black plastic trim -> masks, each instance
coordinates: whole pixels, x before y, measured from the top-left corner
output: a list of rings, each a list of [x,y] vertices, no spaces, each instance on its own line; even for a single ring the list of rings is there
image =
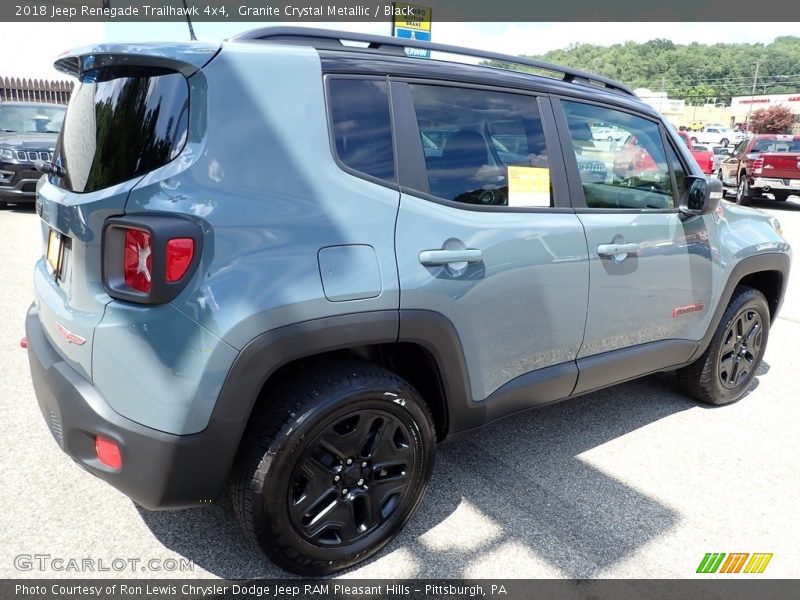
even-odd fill
[[[688,340],[671,339],[656,341],[611,351],[578,359],[577,364],[579,371],[578,380],[572,393],[574,395],[586,393],[620,383],[662,370],[679,367],[688,362],[696,349],[699,342]]]
[[[83,468],[116,488],[147,509],[155,510],[203,506],[219,497],[224,490],[230,465],[222,449],[238,443],[236,423],[215,420],[202,433],[179,436],[155,430],[126,419],[114,411],[94,387],[63,360],[47,339],[41,325],[36,307],[32,305],[26,317],[26,334],[28,341],[28,355],[34,390],[43,416],[59,446]],[[96,435],[101,435],[119,444],[123,461],[122,468],[114,471],[97,460],[94,447]]]
[[[737,286],[746,276],[761,272],[776,271],[782,275],[782,288],[778,297],[772,317],[773,322],[779,312],[785,296],[790,269],[790,258],[788,254],[780,253],[765,253],[741,259],[733,268],[727,277],[726,283],[706,332],[688,363],[699,357],[706,350],[712,339]]]

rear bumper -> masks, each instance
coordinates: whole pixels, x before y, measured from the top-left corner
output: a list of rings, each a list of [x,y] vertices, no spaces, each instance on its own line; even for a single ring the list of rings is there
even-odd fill
[[[773,178],[755,177],[751,186],[752,188],[759,189],[763,189],[768,188],[774,190],[783,190],[797,194],[800,193],[800,187],[789,185],[790,180],[786,180],[778,178]]]
[[[36,307],[32,305],[25,320],[31,374],[38,403],[53,436],[63,450],[86,470],[115,487],[143,507],[153,510],[202,506],[217,499],[223,493],[231,464],[231,452],[220,451],[238,443],[239,424],[212,421],[204,432],[190,435],[172,435],[143,426],[117,414],[94,387],[63,360],[50,343],[41,326]],[[99,462],[95,454],[95,437],[98,433],[113,440],[120,446],[123,462],[121,470],[113,470]]]

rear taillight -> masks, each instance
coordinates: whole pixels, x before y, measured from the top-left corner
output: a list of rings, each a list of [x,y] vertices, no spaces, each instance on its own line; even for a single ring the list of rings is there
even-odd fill
[[[148,304],[166,303],[175,298],[186,285],[197,266],[199,256],[202,249],[202,230],[200,224],[184,218],[161,215],[128,215],[130,216],[109,218],[104,228],[103,239],[103,278],[106,290],[113,298]]]
[[[194,249],[194,240],[190,238],[176,238],[168,241],[166,247],[166,280],[169,282],[177,282],[184,276],[190,265],[193,257]]]
[[[151,292],[152,268],[152,254],[151,237],[147,232],[128,228],[125,232],[124,243],[124,276],[125,282],[130,288],[146,293]]]
[[[755,158],[752,165],[753,174],[761,174],[763,170],[764,162],[764,158]]]

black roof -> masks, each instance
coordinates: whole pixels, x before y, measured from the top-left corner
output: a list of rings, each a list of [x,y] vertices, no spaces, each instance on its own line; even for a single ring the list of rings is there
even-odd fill
[[[409,39],[304,27],[266,27],[245,32],[229,39],[236,42],[260,42],[285,43],[311,46],[319,50],[321,55],[328,52],[341,52],[344,56],[359,56],[358,61],[363,61],[365,53],[370,54],[376,59],[394,57],[398,62],[384,64],[392,64],[394,68],[400,68],[403,63],[408,63],[409,68],[414,64],[426,63],[429,70],[434,63],[445,64],[450,71],[457,64],[449,61],[424,61],[406,56],[404,48],[417,48],[457,55],[474,57],[533,68],[560,76],[562,84],[578,87],[585,87],[595,91],[605,90],[620,96],[636,97],[632,90],[623,84],[606,77],[534,59],[437,43]],[[507,69],[501,69],[509,73],[515,73],[522,78],[532,78],[540,83],[544,81],[559,81],[553,78]],[[344,46],[343,41],[365,42],[366,47]],[[474,69],[483,69],[502,70],[484,65],[478,66],[470,65]]]

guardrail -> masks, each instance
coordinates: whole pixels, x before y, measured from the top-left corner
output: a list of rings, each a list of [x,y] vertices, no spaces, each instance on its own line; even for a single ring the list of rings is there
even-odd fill
[[[58,81],[0,76],[0,102],[6,101],[40,102],[63,104],[67,104],[75,83],[66,80]]]

